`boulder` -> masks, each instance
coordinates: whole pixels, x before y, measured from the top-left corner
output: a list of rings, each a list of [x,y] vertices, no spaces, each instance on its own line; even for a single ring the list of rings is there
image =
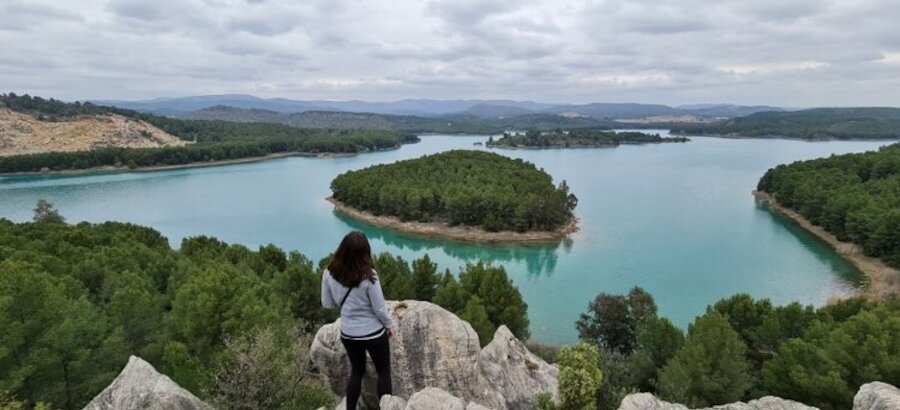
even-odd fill
[[[387,396],[382,396],[379,405],[381,410],[405,410],[407,403],[403,398],[397,396],[389,395],[385,395]]]
[[[892,385],[881,382],[871,382],[861,386],[854,398],[853,405],[853,410],[879,410],[900,409],[900,389]]]
[[[818,410],[817,408],[805,405],[801,403],[770,396],[767,396],[762,398],[744,403],[742,402],[731,403],[697,410]],[[689,408],[681,404],[665,402],[648,393],[638,393],[625,396],[618,410],[689,410]]]
[[[405,410],[466,410],[464,401],[441,389],[430,387],[417,392],[410,397]]]
[[[83,410],[212,410],[212,408],[184,389],[179,386],[166,376],[157,372],[153,366],[136,356],[131,356],[126,366],[111,384],[96,396]]]
[[[535,392],[546,392],[550,393],[554,401],[558,401],[557,380],[559,371],[557,366],[548,364],[528,350],[524,344],[516,338],[506,326],[500,326],[496,331],[492,340],[481,352],[481,369],[485,379],[492,381],[494,387],[505,399],[507,407],[516,410],[532,409],[534,402]]]
[[[476,333],[469,324],[443,308],[428,302],[414,301],[389,301],[388,307],[397,324],[391,344],[391,358],[393,389],[394,395],[411,401],[413,394],[430,387],[438,388],[460,399],[464,403],[474,403],[493,409],[529,409],[535,396],[545,391],[555,396],[557,368],[532,355],[504,326],[498,329],[493,341],[482,350]],[[326,377],[333,392],[342,395],[350,367],[346,353],[340,341],[339,321],[321,327],[317,333],[310,351],[311,360]],[[370,359],[363,384],[363,400],[368,408],[377,408],[378,402],[375,392],[376,373]]]

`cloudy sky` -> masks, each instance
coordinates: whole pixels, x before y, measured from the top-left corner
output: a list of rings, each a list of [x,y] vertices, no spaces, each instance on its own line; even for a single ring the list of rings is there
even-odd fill
[[[629,101],[673,104],[715,102],[796,106],[900,105],[900,5],[898,0],[520,0],[152,0],[0,0],[0,92],[12,91],[68,99],[130,99],[207,94],[239,93],[300,99],[357,99],[385,101],[409,98],[503,98],[552,102]]]

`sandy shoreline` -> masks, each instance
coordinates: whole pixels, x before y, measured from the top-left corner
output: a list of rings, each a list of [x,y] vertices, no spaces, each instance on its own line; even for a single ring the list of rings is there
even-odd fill
[[[297,156],[321,158],[334,158],[354,156],[362,153],[391,150],[399,148],[398,147],[369,151],[363,151],[355,153],[320,153],[298,152],[288,152],[278,153],[261,156],[218,161],[196,162],[181,164],[130,168],[126,166],[117,167],[113,166],[98,167],[85,169],[37,172],[0,173],[0,176],[7,177],[21,176],[58,175],[75,175],[105,173],[128,172],[152,172],[194,168],[210,167],[260,162],[274,159]]]
[[[512,232],[513,231],[491,232],[476,228],[456,226],[452,227],[445,224],[433,223],[424,223],[411,221],[405,222],[396,217],[384,216],[378,216],[346,205],[332,197],[325,198],[334,205],[335,211],[361,221],[415,235],[484,243],[524,243],[559,242],[578,230],[577,218],[573,218],[570,222],[563,227],[554,231]]]
[[[798,213],[781,205],[774,196],[764,192],[754,190],[752,194],[760,202],[764,203],[772,210],[789,218],[805,230],[830,246],[840,255],[857,268],[866,278],[863,295],[872,300],[882,300],[891,295],[900,294],[900,271],[887,265],[879,259],[865,255],[861,246],[856,244],[841,241],[821,227],[813,224]]]

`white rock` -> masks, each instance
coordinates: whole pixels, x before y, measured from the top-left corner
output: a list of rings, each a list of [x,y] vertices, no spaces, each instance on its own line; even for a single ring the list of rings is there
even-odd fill
[[[471,403],[468,403],[465,409],[466,410],[492,410],[490,409],[474,402],[469,402]]]
[[[805,405],[801,403],[770,396],[766,396],[757,400],[753,400],[745,403],[739,402],[721,405],[697,410],[818,410],[817,408]],[[688,407],[681,404],[665,402],[648,393],[638,393],[625,396],[618,410],[689,410]]]
[[[382,396],[379,405],[381,410],[404,410],[407,406],[407,402],[403,398],[396,396],[390,395]]]
[[[441,389],[430,387],[415,393],[410,398],[407,404],[406,410],[465,410],[466,408],[464,401]]]
[[[478,337],[469,324],[439,306],[427,302],[405,301],[387,303],[398,325],[391,343],[393,394],[402,398],[409,398],[415,393],[428,387],[439,388],[460,399],[490,408],[521,410],[532,408],[535,397],[542,392],[548,392],[555,400],[558,396],[556,385],[558,369],[534,355],[503,325],[497,330],[491,343],[482,350],[479,345]],[[310,352],[311,359],[326,376],[333,392],[340,394],[343,390],[351,367],[339,338],[339,321],[320,328]],[[376,374],[369,360],[363,384],[363,399],[370,409],[377,405],[375,390]]]
[[[881,382],[873,382],[862,385],[854,398],[853,405],[853,410],[890,410],[900,409],[900,389],[892,385]]]
[[[506,326],[500,326],[496,331],[492,340],[481,352],[481,365],[483,375],[505,399],[507,407],[514,410],[526,410],[532,408],[537,395],[543,392],[550,393],[554,401],[558,401],[557,383],[558,367],[550,364],[528,351],[524,344],[516,338]]]
[[[83,410],[212,410],[212,408],[187,391],[176,384],[168,377],[157,372],[154,367],[137,356],[131,356],[126,366],[116,378],[86,406]]]

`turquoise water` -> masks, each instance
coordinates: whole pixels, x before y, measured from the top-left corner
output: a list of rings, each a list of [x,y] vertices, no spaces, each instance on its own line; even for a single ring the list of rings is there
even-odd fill
[[[361,229],[371,237],[374,250],[395,252],[409,259],[427,253],[443,267],[455,268],[470,259],[485,258],[504,265],[528,304],[533,338],[551,342],[568,342],[575,339],[574,321],[597,292],[625,292],[639,284],[654,295],[662,313],[683,326],[716,300],[741,291],[779,303],[796,301],[821,305],[831,297],[851,293],[858,276],[851,266],[814,238],[755,204],[750,192],[763,172],[777,164],[841,153],[871,150],[886,142],[807,142],[787,140],[735,140],[695,137],[691,143],[630,146],[609,149],[540,150],[496,150],[503,155],[524,158],[549,172],[558,181],[565,178],[580,201],[576,211],[582,229],[568,241],[554,245],[487,246],[413,237],[336,216],[326,198],[331,178],[344,171],[451,149],[486,149],[472,144],[488,137],[426,136],[422,142],[391,151],[329,159],[294,157],[249,164],[143,173],[96,174],[64,177],[0,177],[0,216],[21,222],[29,219],[35,202],[41,197],[53,202],[70,222],[120,220],[151,226],[163,232],[176,247],[184,237],[204,234],[253,247],[268,243],[300,251],[315,260],[329,253],[348,229]]]

